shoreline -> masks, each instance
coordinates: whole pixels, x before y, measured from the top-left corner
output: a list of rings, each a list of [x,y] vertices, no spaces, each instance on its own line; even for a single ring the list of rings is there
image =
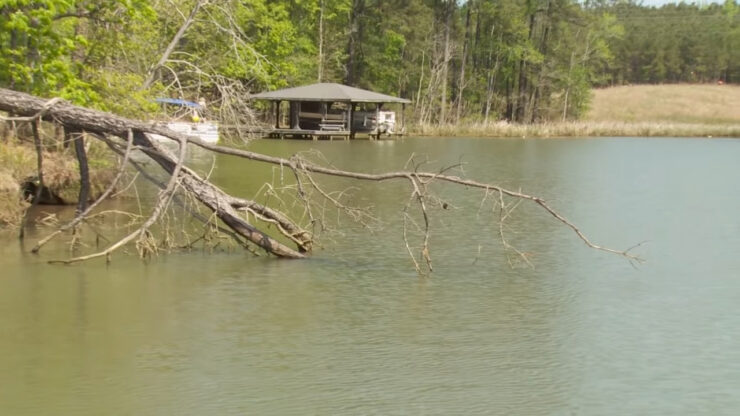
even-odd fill
[[[740,138],[740,124],[681,123],[671,122],[594,122],[588,121],[554,122],[531,124],[521,124],[496,121],[491,123],[468,123],[437,125],[414,126],[408,129],[406,136],[423,137],[469,137],[492,138],[554,138],[577,137],[585,138],[612,137],[680,137],[711,138]]]

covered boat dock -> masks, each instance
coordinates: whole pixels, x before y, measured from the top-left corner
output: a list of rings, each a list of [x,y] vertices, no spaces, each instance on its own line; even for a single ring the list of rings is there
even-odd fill
[[[264,136],[278,138],[333,138],[354,139],[357,133],[367,134],[372,138],[379,139],[381,134],[400,135],[405,132],[404,117],[405,105],[412,101],[405,99],[335,83],[319,83],[310,85],[262,93],[253,95],[251,99],[271,101],[274,127],[261,130]],[[396,123],[395,112],[383,110],[383,104],[401,104],[400,122]],[[280,110],[284,101],[288,103],[286,111]]]

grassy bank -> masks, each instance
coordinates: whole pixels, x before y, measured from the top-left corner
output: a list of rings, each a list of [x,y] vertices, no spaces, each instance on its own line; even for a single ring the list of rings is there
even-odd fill
[[[430,136],[527,137],[580,137],[613,136],[680,137],[740,137],[740,86],[696,84],[678,85],[645,85],[616,87],[594,90],[591,108],[582,121],[553,122],[533,124],[522,124],[503,122],[464,122],[459,124],[414,126],[408,130],[410,135]]]
[[[21,198],[20,186],[18,182],[4,167],[0,167],[0,229],[4,226],[14,226],[18,225],[24,211],[29,204]],[[0,143],[0,151],[2,151],[2,146]]]
[[[616,136],[629,137],[643,136],[648,137],[740,137],[740,123],[734,124],[673,123],[665,122],[612,122],[578,121],[576,122],[561,122],[530,124],[523,124],[500,122],[486,124],[480,123],[467,123],[416,127],[409,130],[409,135],[415,136],[478,137],[514,137],[518,138],[539,137],[612,137]]]
[[[19,225],[25,209],[31,204],[23,198],[23,184],[37,177],[37,157],[33,145],[27,140],[22,140],[14,135],[0,139],[0,227],[13,227]],[[64,148],[55,138],[47,136],[44,140],[43,165],[44,185],[66,203],[72,204],[76,203],[80,185],[78,164],[71,148]],[[98,143],[89,143],[87,147],[90,168],[91,188],[93,197],[103,191],[114,175],[113,162],[103,151]]]

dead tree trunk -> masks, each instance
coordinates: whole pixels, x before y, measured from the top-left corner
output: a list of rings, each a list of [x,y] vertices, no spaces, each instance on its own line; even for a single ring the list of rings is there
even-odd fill
[[[89,198],[90,198],[90,180],[88,159],[83,139],[83,135],[79,132],[74,132],[64,128],[65,142],[73,141],[75,153],[78,162],[80,178],[80,189],[78,197],[77,215],[79,215],[86,210]]]
[[[284,245],[256,228],[242,219],[232,204],[236,199],[203,179],[185,167],[180,174],[181,183],[184,188],[218,216],[218,218],[240,235],[269,252],[280,257],[293,258],[303,258],[305,255]],[[166,171],[171,174],[176,170],[177,162],[167,151],[153,141],[143,131],[134,131],[134,144],[141,147],[143,151]],[[309,248],[300,244],[299,250],[305,252]]]
[[[470,38],[471,10],[474,6],[474,1],[467,5],[466,22],[464,40],[462,55],[460,65],[460,70],[458,84],[458,92],[455,122],[459,124],[462,112],[464,95],[464,90],[466,86],[466,82],[465,71],[469,48]]]
[[[324,190],[312,176],[317,174],[375,182],[397,180],[407,181],[411,190],[409,203],[404,210],[405,220],[411,204],[415,203],[424,219],[421,229],[424,235],[420,251],[420,262],[414,256],[407,240],[406,243],[417,270],[422,274],[422,264],[431,272],[431,257],[428,245],[430,224],[428,214],[429,207],[438,205],[444,209],[448,205],[428,191],[428,183],[439,182],[459,185],[484,191],[484,201],[492,195],[501,201],[501,222],[509,216],[507,210],[517,203],[503,204],[504,197],[533,203],[571,230],[589,247],[623,256],[634,261],[641,260],[626,250],[616,250],[594,244],[571,222],[551,207],[541,198],[491,184],[449,175],[443,172],[401,171],[375,174],[347,171],[311,163],[295,156],[289,159],[270,156],[245,150],[209,144],[152,123],[146,123],[72,105],[58,99],[46,100],[26,94],[0,88],[0,111],[19,115],[13,118],[0,117],[0,120],[11,120],[37,123],[42,120],[58,123],[71,131],[85,131],[109,145],[128,162],[137,167],[127,156],[135,147],[171,175],[167,184],[162,186],[157,201],[148,218],[139,228],[101,252],[60,261],[70,263],[104,256],[108,258],[113,251],[135,240],[140,254],[146,255],[149,249],[139,247],[154,240],[149,229],[168,206],[179,189],[199,202],[236,234],[278,257],[296,259],[305,258],[313,243],[313,235],[280,211],[259,204],[253,201],[228,194],[184,165],[185,145],[190,144],[218,153],[290,169],[295,174],[297,199],[305,203],[308,216],[314,224],[310,196],[306,197],[306,189],[313,189],[321,199],[361,221],[367,215],[363,209],[345,205],[341,199]],[[281,234],[295,245],[295,249],[287,246],[246,221],[242,212],[249,213],[262,222],[274,225]],[[111,186],[102,196],[73,220],[37,244],[32,251],[37,252],[41,245],[62,231],[84,220],[94,206],[110,193]],[[150,137],[151,133],[161,135],[180,144],[177,157]],[[512,249],[501,234],[502,243],[507,250]],[[121,167],[115,181],[120,177]],[[513,249],[519,255],[525,255]]]
[[[444,4],[444,34],[443,57],[443,62],[441,91],[440,106],[439,124],[445,124],[447,121],[447,89],[449,73],[449,65],[451,57],[451,46],[450,42],[453,7],[453,2],[449,0]]]

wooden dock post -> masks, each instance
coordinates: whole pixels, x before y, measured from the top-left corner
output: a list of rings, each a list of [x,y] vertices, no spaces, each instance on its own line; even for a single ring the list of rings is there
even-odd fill
[[[300,101],[290,101],[290,113],[291,118],[290,127],[291,129],[300,130],[300,115],[301,105]]]
[[[375,136],[375,140],[379,140],[380,138],[380,124],[379,115],[380,111],[381,103],[376,103],[375,114],[375,131],[376,135]]]
[[[278,129],[280,128],[280,101],[274,101],[275,107],[274,109],[275,113],[275,128]]]
[[[399,133],[402,135],[405,135],[405,108],[406,104],[402,102],[401,108],[401,112],[400,116],[401,126]]]
[[[354,109],[354,105],[352,102],[348,102],[347,105],[348,106],[347,113],[347,129],[350,133],[348,137],[350,138],[348,139],[354,139],[353,123]]]

